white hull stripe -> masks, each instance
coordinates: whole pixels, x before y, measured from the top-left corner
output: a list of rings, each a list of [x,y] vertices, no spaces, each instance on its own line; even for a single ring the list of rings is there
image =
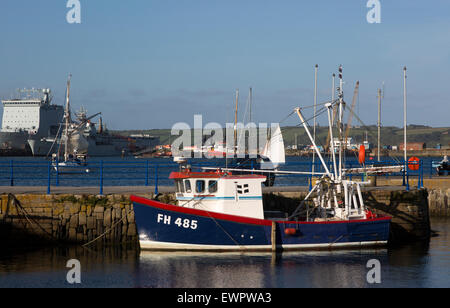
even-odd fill
[[[226,245],[207,245],[185,244],[163,242],[147,241],[140,241],[141,250],[167,250],[190,251],[234,251],[238,250],[261,251],[272,251],[272,245],[252,245],[248,246]],[[296,250],[319,249],[342,248],[353,248],[373,246],[383,246],[387,244],[387,241],[373,241],[369,242],[357,242],[337,243],[315,244],[300,244],[282,245],[282,249],[287,250]]]

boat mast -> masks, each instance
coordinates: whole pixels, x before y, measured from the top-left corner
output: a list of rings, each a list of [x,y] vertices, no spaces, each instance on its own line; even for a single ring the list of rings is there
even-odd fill
[[[65,116],[64,114],[65,120],[65,143],[64,160],[67,161],[68,159],[68,139],[69,131],[68,133],[70,121],[70,87],[71,77],[72,75],[70,74],[67,82],[66,101]]]
[[[306,130],[308,136],[310,139],[314,149],[318,156],[321,161],[325,171],[326,175],[332,177],[327,165],[324,160],[317,146],[315,141],[308,128],[308,127],[307,123],[302,114],[300,108],[296,108],[295,111],[300,119],[301,123],[305,129],[305,132]]]
[[[380,156],[381,139],[380,135],[381,131],[381,95],[381,89],[378,89],[378,96],[377,94],[378,100],[378,124],[377,122],[378,130],[378,136],[377,153],[379,163],[381,161]]]
[[[337,167],[335,151],[334,144],[333,131],[333,127],[335,119],[335,112],[333,112],[331,118],[331,122],[329,119],[329,123],[330,137],[331,143],[330,145],[326,144],[327,148],[329,145],[331,148],[333,161],[333,165],[335,177],[335,181],[337,178]],[[333,72],[332,77],[332,87],[331,106],[332,110],[336,110],[333,107],[333,106],[335,99],[335,75]]]
[[[234,156],[236,156],[237,146],[237,133],[238,109],[239,90],[240,89],[237,89],[236,92],[236,96],[235,111],[235,115],[234,132]]]
[[[406,65],[403,70],[404,72],[404,155],[405,167],[406,169],[407,153],[407,92],[406,88],[407,76],[406,74],[407,70]]]
[[[252,87],[250,87],[249,94],[249,123],[253,122],[252,121]]]
[[[331,140],[333,140],[333,135],[332,116],[333,104],[331,103],[327,104],[326,104],[328,116],[329,126],[329,132]],[[335,155],[334,142],[331,142],[331,152],[333,163],[333,172],[334,178],[332,179],[336,180],[337,178],[337,172],[336,159]]]
[[[316,139],[316,123],[317,103],[317,82],[318,68],[318,64],[316,64],[315,67],[315,81],[314,100],[314,106],[313,125],[313,136],[314,142]],[[315,169],[315,152],[313,152],[312,167],[312,174],[314,177]]]
[[[340,137],[339,145],[340,143],[339,150],[339,180],[342,180],[343,158],[343,112],[344,104],[343,83],[343,71],[342,64],[339,68],[339,82],[340,82],[338,94],[339,102],[339,118],[338,122],[339,128],[339,139]]]

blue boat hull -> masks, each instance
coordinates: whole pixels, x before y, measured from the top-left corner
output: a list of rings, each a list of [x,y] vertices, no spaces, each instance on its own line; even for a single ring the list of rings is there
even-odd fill
[[[164,204],[159,202],[138,197],[132,196],[141,249],[160,250],[198,250],[221,251],[244,250],[259,251],[272,250],[272,221],[233,216]],[[353,221],[311,222],[293,222],[279,221],[275,223],[276,229],[276,246],[284,250],[323,249],[376,246],[384,245],[388,242],[391,217],[382,218]]]

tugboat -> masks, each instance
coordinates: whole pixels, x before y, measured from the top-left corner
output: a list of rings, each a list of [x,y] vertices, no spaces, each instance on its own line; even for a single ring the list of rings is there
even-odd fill
[[[365,207],[361,191],[361,186],[368,183],[345,180],[345,174],[351,170],[343,168],[342,150],[339,151],[339,161],[332,153],[334,169],[330,171],[310,133],[301,109],[294,109],[301,121],[321,162],[325,172],[314,174],[322,176],[296,210],[284,219],[270,217],[264,212],[261,185],[267,178],[262,174],[268,171],[261,170],[259,174],[233,174],[231,170],[221,169],[211,171],[193,172],[184,159],[178,159],[180,170],[171,174],[170,178],[175,181],[177,206],[136,196],[130,196],[133,202],[141,249],[148,250],[256,251],[352,248],[387,245],[389,237],[391,217],[375,214]],[[342,84],[342,68],[340,68],[341,83],[338,100],[326,104],[330,126],[330,133],[332,137],[331,115],[334,105],[338,104],[342,124],[343,99]]]

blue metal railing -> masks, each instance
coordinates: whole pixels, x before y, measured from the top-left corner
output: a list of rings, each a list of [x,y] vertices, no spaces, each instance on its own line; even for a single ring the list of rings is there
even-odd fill
[[[54,169],[50,161],[21,161],[12,160],[8,161],[0,161],[0,186],[47,186],[47,193],[50,194],[52,186],[99,187],[99,191],[102,196],[104,186],[154,186],[156,195],[160,186],[173,186],[172,181],[168,178],[171,172],[178,170],[179,166],[172,161],[151,160],[119,161],[102,160],[89,162],[85,168],[89,169],[89,173],[75,172],[80,170],[74,168],[74,172],[64,173]],[[425,175],[431,177],[436,174],[433,161],[425,163],[421,160],[416,163],[409,162],[405,165],[411,166],[418,165],[414,170],[407,168],[406,172],[391,173],[380,175],[387,178],[396,177],[405,179],[403,184],[409,190],[409,179],[418,178],[418,188],[423,187],[423,180]],[[276,186],[311,186],[313,177],[309,175],[297,174],[277,174],[275,182]],[[289,161],[279,169],[285,171],[302,171],[311,172],[313,165],[312,161]],[[199,170],[203,167],[225,167],[223,161],[212,161],[191,161],[190,164],[193,170]],[[404,164],[406,162],[382,161],[384,162],[367,161],[366,165],[381,166],[390,166]],[[346,161],[346,168],[357,168],[361,167],[357,161]],[[313,166],[316,173],[325,172],[321,163],[316,161]],[[365,173],[349,175],[350,178],[361,177],[361,181],[365,179]],[[332,162],[328,162],[327,165],[330,171],[334,168]],[[253,169],[253,164],[241,168]]]

